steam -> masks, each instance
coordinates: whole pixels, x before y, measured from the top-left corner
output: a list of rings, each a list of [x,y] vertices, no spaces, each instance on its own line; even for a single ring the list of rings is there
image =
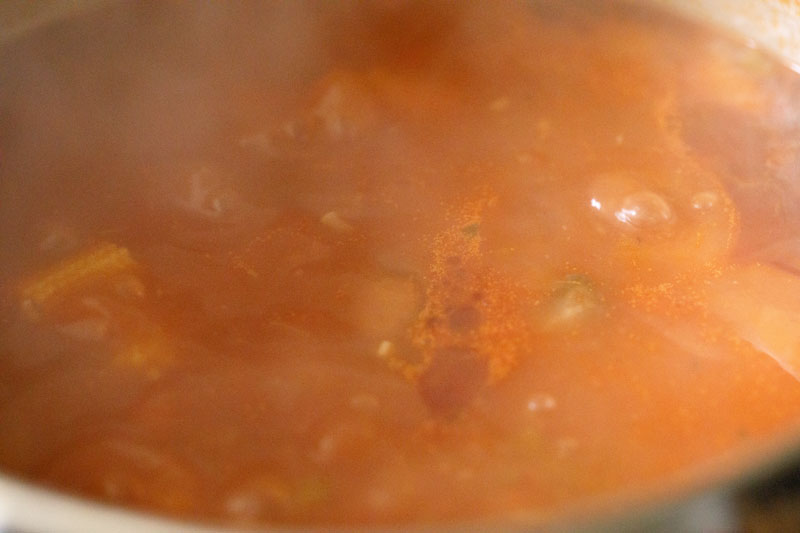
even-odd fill
[[[40,10],[35,17],[22,17],[2,29],[0,53],[0,196],[4,208],[0,210],[0,257],[10,259],[25,242],[42,238],[38,220],[43,212],[62,221],[100,216],[99,204],[125,204],[143,195],[143,181],[170,179],[157,167],[167,161],[182,161],[198,170],[216,147],[236,144],[230,137],[232,121],[249,122],[262,129],[300,98],[296,85],[299,79],[308,80],[321,68],[322,58],[317,40],[320,21],[307,3],[287,2],[273,4],[247,3],[151,4],[107,2],[90,2],[91,8],[67,17],[65,2],[61,11]],[[259,116],[246,116],[254,100],[258,101]]]

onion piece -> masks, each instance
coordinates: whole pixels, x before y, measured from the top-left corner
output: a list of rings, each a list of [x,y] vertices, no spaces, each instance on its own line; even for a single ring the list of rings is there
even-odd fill
[[[777,268],[760,263],[729,269],[723,276],[711,282],[709,308],[711,313],[729,324],[741,338],[771,357],[785,370],[800,381],[800,278]]]

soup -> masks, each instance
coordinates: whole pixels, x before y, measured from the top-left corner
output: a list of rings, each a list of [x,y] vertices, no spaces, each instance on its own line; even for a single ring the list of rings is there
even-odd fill
[[[7,473],[70,493],[166,516],[222,524],[376,525],[457,522],[515,517],[546,522],[595,501],[613,501],[698,482],[724,466],[730,476],[744,467],[750,452],[795,430],[800,419],[800,252],[797,177],[800,170],[800,82],[797,75],[757,49],[659,11],[612,2],[440,3],[413,2],[117,4],[6,46],[0,57],[0,281],[0,464]]]

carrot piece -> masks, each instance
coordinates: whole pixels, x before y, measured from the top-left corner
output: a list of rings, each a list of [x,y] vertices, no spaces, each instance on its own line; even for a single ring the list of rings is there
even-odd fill
[[[37,318],[42,311],[65,297],[88,285],[128,270],[134,266],[135,262],[126,248],[110,243],[102,243],[76,256],[72,257],[39,275],[23,285],[20,292],[22,309],[30,318]]]

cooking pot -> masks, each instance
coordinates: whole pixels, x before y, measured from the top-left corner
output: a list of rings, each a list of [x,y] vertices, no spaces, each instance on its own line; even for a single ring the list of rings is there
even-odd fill
[[[749,454],[745,461],[724,457],[706,467],[708,475],[698,476],[705,481],[682,486],[678,491],[668,487],[656,494],[628,498],[624,506],[602,501],[562,522],[549,526],[547,530],[560,529],[594,531],[657,531],[731,529],[735,526],[729,495],[744,484],[768,477],[796,460],[800,446],[800,432],[788,432]],[[211,527],[180,523],[115,508],[55,493],[0,474],[0,528],[25,533],[81,531],[115,532],[142,531],[175,532],[218,531]],[[770,50],[792,69],[800,73],[800,0],[649,0],[663,8],[678,11],[689,17],[724,28],[750,44]],[[90,12],[107,9],[114,0],[70,0],[30,2],[23,0],[7,0],[0,4],[0,48],[68,20],[78,22]],[[478,530],[504,528],[519,530],[536,529],[522,517],[512,523],[460,525],[456,529]],[[741,464],[751,465],[743,470]]]

